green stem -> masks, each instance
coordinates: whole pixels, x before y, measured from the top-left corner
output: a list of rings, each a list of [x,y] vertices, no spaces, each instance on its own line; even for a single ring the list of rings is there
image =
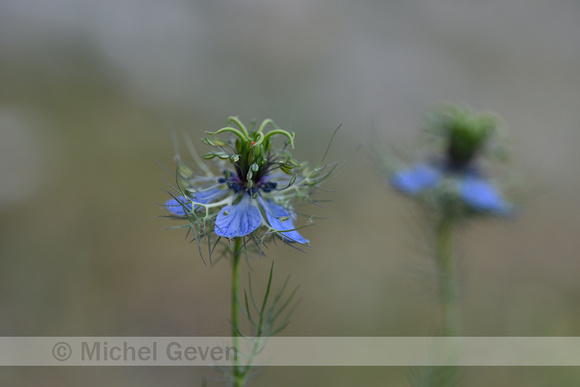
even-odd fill
[[[459,308],[459,301],[455,268],[455,263],[453,259],[453,221],[449,219],[443,218],[440,222],[437,228],[436,254],[439,282],[439,287],[443,321],[442,336],[459,336],[461,333],[461,320]]]
[[[240,332],[239,331],[239,312],[238,308],[239,292],[239,280],[240,278],[239,269],[241,258],[241,254],[243,238],[239,237],[235,239],[232,261],[232,307],[231,311],[232,315],[231,317],[232,325],[232,339],[234,348],[238,348]],[[239,365],[236,357],[234,357],[233,364],[233,379],[234,387],[243,387],[245,383],[245,375],[242,371]]]
[[[459,306],[459,297],[457,287],[457,282],[453,252],[453,239],[454,223],[452,219],[443,217],[437,226],[436,235],[436,261],[438,273],[442,320],[442,330],[441,335],[447,337],[456,337],[461,335],[461,318]],[[428,385],[432,387],[452,387],[458,385],[458,367],[454,366],[445,366],[443,367],[435,367],[430,374]],[[452,364],[457,360],[456,348],[452,347],[450,354],[451,358],[447,360]]]

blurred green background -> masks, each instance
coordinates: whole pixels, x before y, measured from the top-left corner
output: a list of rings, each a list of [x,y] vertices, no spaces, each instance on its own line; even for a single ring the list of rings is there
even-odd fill
[[[157,217],[165,212],[157,203],[166,201],[163,164],[173,169],[172,127],[195,138],[225,125],[228,115],[238,115],[244,122],[271,117],[280,127],[297,132],[295,157],[317,162],[336,126],[343,125],[328,160],[342,160],[374,130],[391,148],[413,144],[425,114],[437,101],[449,101],[499,113],[508,125],[524,200],[517,220],[476,223],[460,235],[466,336],[580,336],[580,151],[580,3],[573,0],[517,0],[349,1],[217,0],[213,1],[155,0],[0,0],[0,336],[228,336],[230,266],[225,261],[207,268],[182,231],[163,231],[176,223]],[[422,249],[421,228],[410,203],[388,190],[365,147],[325,186],[334,191],[323,196],[333,201],[314,213],[329,218],[304,231],[312,246],[305,255],[283,246],[272,247],[267,258],[251,262],[257,289],[263,288],[272,257],[276,262],[275,277],[280,281],[291,272],[291,284],[300,284],[301,301],[285,336],[422,336],[434,334],[439,320],[431,266]],[[219,376],[209,369],[180,367],[50,368],[2,368],[0,382],[4,386],[199,386],[202,377]],[[405,386],[411,368],[365,368],[265,368],[252,386]],[[580,386],[580,368],[487,368],[469,367],[463,374],[465,386]]]

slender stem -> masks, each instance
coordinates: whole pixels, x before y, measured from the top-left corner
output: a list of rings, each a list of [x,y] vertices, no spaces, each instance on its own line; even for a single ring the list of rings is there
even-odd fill
[[[436,239],[437,266],[439,278],[439,287],[443,321],[442,336],[459,336],[461,333],[461,320],[459,308],[459,300],[457,288],[457,283],[455,271],[455,263],[453,259],[453,221],[449,219],[443,218],[438,225]]]
[[[454,223],[452,219],[444,217],[438,222],[436,233],[436,261],[438,273],[442,320],[442,336],[449,337],[456,337],[461,335],[461,319],[459,305],[459,298],[457,288],[457,282],[453,252],[453,239]],[[446,366],[442,367],[436,367],[431,371],[428,385],[432,387],[452,387],[458,385],[458,377],[459,369],[455,366]],[[452,365],[456,360],[457,352],[452,341],[450,342],[451,348],[450,358],[448,360]]]
[[[239,269],[241,258],[241,254],[243,238],[239,237],[235,239],[232,261],[232,308],[231,310],[232,314],[231,318],[232,324],[232,339],[234,348],[238,348],[240,332],[239,331],[239,313],[238,309],[239,291],[239,280],[240,278]],[[243,387],[245,383],[245,376],[239,366],[237,358],[234,356],[233,367],[234,387]]]

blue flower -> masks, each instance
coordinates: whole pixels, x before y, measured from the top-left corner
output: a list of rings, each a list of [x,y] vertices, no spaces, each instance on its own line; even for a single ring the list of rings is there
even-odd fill
[[[170,199],[165,204],[165,208],[174,215],[181,217],[188,217],[195,218],[203,215],[203,208],[215,204],[215,202],[223,204],[227,201],[232,203],[222,207],[215,218],[215,235],[231,239],[246,236],[257,230],[262,225],[268,227],[271,232],[278,234],[289,242],[297,242],[303,244],[309,244],[307,240],[296,230],[290,214],[284,207],[276,203],[275,198],[263,199],[279,184],[273,181],[269,181],[259,185],[257,189],[251,190],[256,198],[251,197],[248,191],[239,188],[239,178],[231,178],[227,180],[220,177],[217,182],[226,188],[213,188],[207,191],[198,191],[192,199],[182,196]]]
[[[413,164],[409,167],[396,170],[390,176],[390,182],[394,188],[407,195],[414,197],[433,209],[451,217],[482,214],[507,215],[513,211],[513,205],[505,199],[495,185],[486,178],[481,167],[481,160],[489,160],[493,157],[503,155],[505,149],[498,140],[499,124],[498,118],[490,114],[478,114],[459,108],[448,106],[435,111],[429,120],[425,131],[432,146],[429,156],[429,162]]]
[[[404,193],[412,196],[421,194],[431,189],[436,190],[440,184],[444,179],[451,182],[456,195],[460,198],[462,202],[474,210],[481,212],[487,212],[497,214],[507,214],[511,212],[512,207],[503,197],[494,185],[484,178],[477,172],[471,169],[463,170],[442,167],[437,165],[430,165],[419,163],[409,168],[398,170],[391,177],[391,183],[395,188]]]
[[[219,150],[205,155],[204,159],[215,159],[215,164],[223,173],[217,175],[200,163],[201,174],[195,172],[180,161],[178,156],[178,169],[176,194],[165,203],[165,209],[175,216],[188,219],[190,229],[198,236],[209,235],[211,229],[219,237],[231,239],[249,236],[262,238],[268,235],[276,235],[288,242],[303,244],[310,242],[300,234],[295,225],[296,213],[292,205],[298,199],[314,202],[309,197],[310,192],[331,174],[335,166],[308,169],[293,158],[286,148],[275,149],[270,139],[275,135],[285,136],[289,141],[289,145],[293,146],[294,135],[276,127],[271,120],[266,120],[257,131],[250,132],[235,117],[229,120],[240,128],[226,127],[210,135],[229,132],[237,136],[227,141],[217,138],[203,138],[205,143]],[[264,134],[263,130],[266,125],[272,125],[274,130]],[[261,229],[263,233],[256,233]]]
[[[290,212],[275,202],[275,195],[268,199],[263,198],[274,191],[278,185],[276,181],[266,179],[254,189],[244,190],[240,187],[241,181],[238,177],[230,177],[229,179],[221,178],[215,180],[221,188],[214,187],[206,191],[198,191],[190,198],[180,195],[165,202],[165,208],[175,216],[193,218],[202,217],[204,208],[217,204],[217,206],[223,205],[215,218],[215,230],[216,235],[230,239],[249,235],[261,226],[266,226],[271,232],[281,235],[286,241],[304,244],[310,243],[295,228]],[[227,201],[232,204],[224,205]]]

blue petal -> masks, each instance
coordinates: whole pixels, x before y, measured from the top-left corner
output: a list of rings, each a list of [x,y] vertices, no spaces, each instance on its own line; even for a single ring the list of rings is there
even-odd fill
[[[192,199],[187,198],[184,196],[179,196],[175,198],[168,200],[165,204],[166,209],[175,215],[180,216],[185,216],[184,207],[188,212],[192,212],[192,205],[191,201],[198,202],[196,203],[206,204],[218,198],[228,191],[215,188],[206,191],[200,191],[195,193],[195,197]],[[198,208],[198,205],[195,205],[194,208]]]
[[[289,213],[281,206],[276,204],[272,201],[267,202],[260,198],[260,203],[265,210],[268,221],[271,227],[278,231],[284,231],[279,233],[286,238],[286,240],[290,242],[297,242],[301,244],[308,244],[310,241],[302,237],[295,227]],[[287,217],[287,219],[283,221],[279,219],[283,217]]]
[[[411,168],[400,170],[394,173],[391,179],[391,184],[401,191],[408,194],[416,194],[435,185],[439,182],[441,174],[438,170],[430,166],[423,164],[417,164]]]
[[[255,206],[251,204],[250,196],[244,193],[240,202],[234,205],[225,206],[218,215],[215,222],[215,233],[219,236],[230,238],[241,237],[249,234],[258,228],[262,222],[262,216],[259,209]]]
[[[169,200],[165,203],[165,208],[173,214],[179,216],[185,216],[184,207],[188,212],[192,211],[191,201],[190,203],[189,199],[183,196],[178,196],[177,198],[173,198]]]
[[[228,192],[228,190],[225,190],[217,188],[213,188],[206,191],[201,191],[195,192],[192,201],[197,202],[202,204],[206,204],[209,203],[223,195],[223,194]]]
[[[493,185],[484,179],[475,177],[465,177],[460,184],[460,195],[464,202],[477,210],[483,211],[487,211],[504,214],[510,213],[511,206],[505,201],[501,195]]]

